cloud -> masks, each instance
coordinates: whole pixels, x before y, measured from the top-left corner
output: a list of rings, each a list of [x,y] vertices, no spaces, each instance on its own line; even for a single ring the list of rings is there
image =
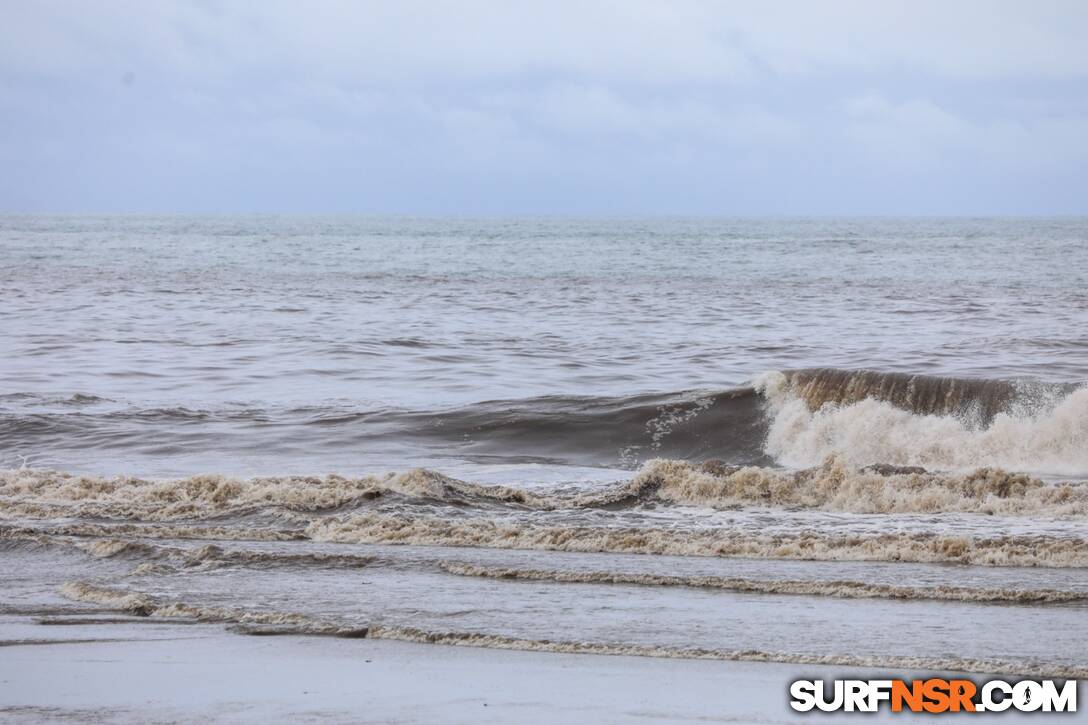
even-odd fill
[[[762,3],[680,0],[665,4],[648,0],[556,0],[546,3],[496,3],[479,0],[378,2],[341,0],[238,2],[155,2],[116,0],[87,5],[58,0],[23,3],[7,0],[0,32],[2,66],[26,73],[92,73],[137,64],[158,72],[181,73],[210,82],[225,74],[245,75],[265,68],[364,83],[478,82],[545,72],[591,80],[650,84],[756,82],[764,72],[808,76],[843,71],[863,73],[908,70],[960,78],[1088,76],[1088,13],[1080,1],[963,0],[959,2],[834,0],[818,3],[770,1]]]
[[[1081,2],[781,2],[595,0],[530,3],[317,0],[313,3],[109,0],[99,3],[0,0],[0,157],[13,171],[0,181],[0,209],[210,209],[326,211],[642,211],[728,213],[948,210],[948,190],[985,180],[985,191],[971,201],[984,210],[1005,210],[1027,198],[1025,187],[1062,186],[1052,201],[1031,195],[1035,211],[1088,211],[1071,190],[1087,184],[1088,10]]]
[[[869,159],[885,162],[894,167],[919,167],[937,165],[962,146],[975,131],[968,122],[925,99],[913,99],[898,103],[892,103],[881,95],[871,94],[849,99],[845,102],[846,119],[843,125],[849,142]]]
[[[1072,162],[1079,163],[1088,157],[1088,117],[1041,116],[1023,120],[1004,118],[969,119],[955,114],[926,99],[915,99],[894,103],[880,94],[868,94],[846,100],[844,107],[848,119],[843,125],[849,142],[871,160],[886,163],[893,168],[955,167],[965,164],[1012,170],[1019,168],[1043,169]]]

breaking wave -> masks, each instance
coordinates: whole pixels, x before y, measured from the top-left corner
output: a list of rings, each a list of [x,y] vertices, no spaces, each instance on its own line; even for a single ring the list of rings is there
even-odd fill
[[[1046,481],[1027,471],[1088,472],[1088,387],[818,369],[763,374],[752,388],[715,393],[616,399],[536,399],[502,413],[500,404],[485,404],[438,427],[508,446],[513,452],[583,446],[601,452],[634,439],[643,442],[622,449],[636,460],[650,452],[676,451],[683,460],[658,457],[644,460],[629,479],[593,488],[478,485],[424,469],[373,476],[276,476],[242,479],[213,474],[170,480],[91,476],[28,468],[0,471],[0,517],[17,526],[46,522],[38,531],[100,537],[392,543],[572,551],[840,560],[944,562],[1005,566],[1088,567],[1082,521],[1088,517],[1088,483]],[[689,526],[685,507],[752,510],[753,517],[770,508],[873,515],[967,514],[1012,517],[1059,522],[1037,535],[1006,535],[1000,527],[973,526],[969,534],[941,527],[848,534],[823,527],[781,534],[734,524]],[[185,559],[194,553],[161,555],[169,567],[230,566],[238,555],[206,548],[196,564]],[[95,542],[90,553],[118,557],[129,544]],[[751,465],[757,454],[769,454],[783,466]],[[327,565],[352,565],[327,558]],[[706,521],[732,521],[724,515]]]
[[[757,379],[756,388],[767,400],[769,422],[764,450],[781,464],[793,467],[814,466],[831,454],[857,465],[886,464],[943,469],[987,467],[1071,476],[1088,474],[1088,387],[914,376],[864,371],[817,370],[766,374]]]
[[[814,467],[800,470],[730,466],[717,461],[697,463],[661,459],[648,462],[628,481],[591,491],[545,490],[531,491],[511,486],[487,486],[461,481],[422,468],[399,474],[353,478],[336,476],[239,479],[215,475],[160,481],[124,477],[103,478],[29,469],[0,472],[0,516],[46,518],[61,516],[104,517],[142,521],[166,521],[248,514],[275,509],[287,520],[306,521],[305,516],[398,503],[437,502],[457,508],[539,510],[631,507],[651,503],[690,504],[711,507],[752,505],[820,509],[861,513],[929,513],[952,512],[1064,518],[1088,516],[1088,484],[1048,483],[1029,475],[988,468],[961,473],[932,473],[920,468],[887,466],[856,467],[836,453]]]
[[[819,368],[762,374],[751,387],[616,397],[548,396],[518,400],[486,401],[455,409],[407,410],[325,408],[192,410],[188,408],[58,412],[19,409],[0,412],[0,451],[48,453],[51,449],[116,450],[153,456],[178,449],[168,442],[182,436],[189,446],[212,445],[221,452],[253,453],[271,448],[315,454],[400,446],[470,459],[526,461],[634,468],[649,459],[661,457],[694,461],[720,459],[731,465],[810,467],[835,454],[856,465],[885,464],[943,469],[990,467],[1062,475],[1088,475],[1088,388],[1072,384],[954,378],[871,371]]]
[[[630,483],[606,493],[588,496],[581,500],[582,505],[612,501],[656,499],[678,503],[717,507],[753,504],[821,509],[861,513],[923,513],[954,512],[1057,517],[1078,517],[1088,515],[1088,486],[1081,484],[1050,484],[1028,475],[984,468],[961,474],[930,473],[923,469],[880,466],[857,468],[834,454],[817,466],[797,471],[751,467],[731,467],[712,462],[693,464],[680,461],[658,460],[646,463]]]
[[[818,368],[762,374],[752,386],[723,390],[701,390],[619,397],[555,396],[481,402],[454,409],[407,410],[330,407],[200,410],[184,408],[84,410],[44,412],[36,408],[0,410],[0,452],[48,454],[51,449],[115,450],[155,457],[180,450],[169,442],[182,437],[192,448],[207,444],[222,452],[251,455],[262,450],[305,451],[307,455],[406,446],[415,451],[483,460],[508,460],[635,468],[647,460],[661,457],[694,461],[720,459],[731,465],[810,467],[835,454],[856,465],[885,464],[943,469],[990,467],[1062,475],[1088,475],[1088,387],[1026,381],[953,378],[873,371]]]
[[[454,480],[432,471],[417,469],[400,474],[351,478],[337,476],[315,477],[275,477],[240,479],[219,475],[202,475],[173,480],[152,480],[129,477],[108,478],[34,469],[17,469],[0,472],[0,514],[37,517],[59,516],[108,517],[147,521],[163,521],[244,513],[274,507],[293,512],[320,512],[352,507],[386,496],[434,499],[452,503],[471,502],[531,503],[537,500],[533,494],[519,489],[499,486],[483,486]]]

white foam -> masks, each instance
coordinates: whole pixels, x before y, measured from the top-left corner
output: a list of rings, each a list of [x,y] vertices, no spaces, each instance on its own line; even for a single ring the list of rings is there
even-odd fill
[[[1013,411],[999,413],[986,425],[952,415],[921,415],[902,410],[884,401],[869,399],[849,404],[826,403],[815,412],[791,390],[787,377],[778,371],[761,375],[755,382],[756,389],[766,398],[771,420],[764,450],[781,464],[793,467],[811,467],[833,455],[858,466],[879,463],[947,470],[993,467],[1043,474],[1074,476],[1088,474],[1088,387],[1080,387],[1063,398],[1032,413]]]

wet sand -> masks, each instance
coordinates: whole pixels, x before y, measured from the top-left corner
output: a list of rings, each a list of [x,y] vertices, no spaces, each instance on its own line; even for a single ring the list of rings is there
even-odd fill
[[[778,664],[656,659],[615,656],[546,654],[372,640],[290,636],[256,637],[227,633],[222,626],[114,618],[110,623],[39,624],[28,617],[6,618],[0,626],[0,721],[7,722],[318,722],[726,722],[757,723],[798,722],[807,718],[788,709],[787,684],[796,677],[899,676],[909,673],[857,669],[847,673],[830,668]],[[866,722],[893,718],[888,712],[865,717]],[[1017,722],[1017,715],[1004,715],[1001,723]],[[821,716],[820,723],[850,718]]]

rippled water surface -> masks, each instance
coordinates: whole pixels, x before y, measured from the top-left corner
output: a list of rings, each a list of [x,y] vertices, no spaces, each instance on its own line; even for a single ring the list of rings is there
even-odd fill
[[[394,468],[428,459],[462,459],[457,447],[511,404],[480,408],[483,401],[522,401],[520,416],[565,412],[555,406],[600,406],[638,394],[737,388],[764,371],[805,367],[868,368],[906,373],[1079,382],[1088,378],[1088,221],[1080,219],[509,220],[7,216],[0,218],[0,406],[2,462],[175,475],[203,470],[324,472],[374,464]],[[436,411],[460,410],[456,434],[437,444],[416,434]],[[483,452],[505,458],[531,454],[567,460],[539,442]],[[645,441],[614,441],[612,461],[602,455],[574,456],[578,463],[614,464],[622,449]]]
[[[1088,219],[358,219],[5,216],[0,224],[0,554],[13,572],[0,599],[6,638],[74,622],[110,629],[101,612],[232,626],[239,633],[360,636],[473,646],[1032,675],[1088,677],[1088,447]]]

